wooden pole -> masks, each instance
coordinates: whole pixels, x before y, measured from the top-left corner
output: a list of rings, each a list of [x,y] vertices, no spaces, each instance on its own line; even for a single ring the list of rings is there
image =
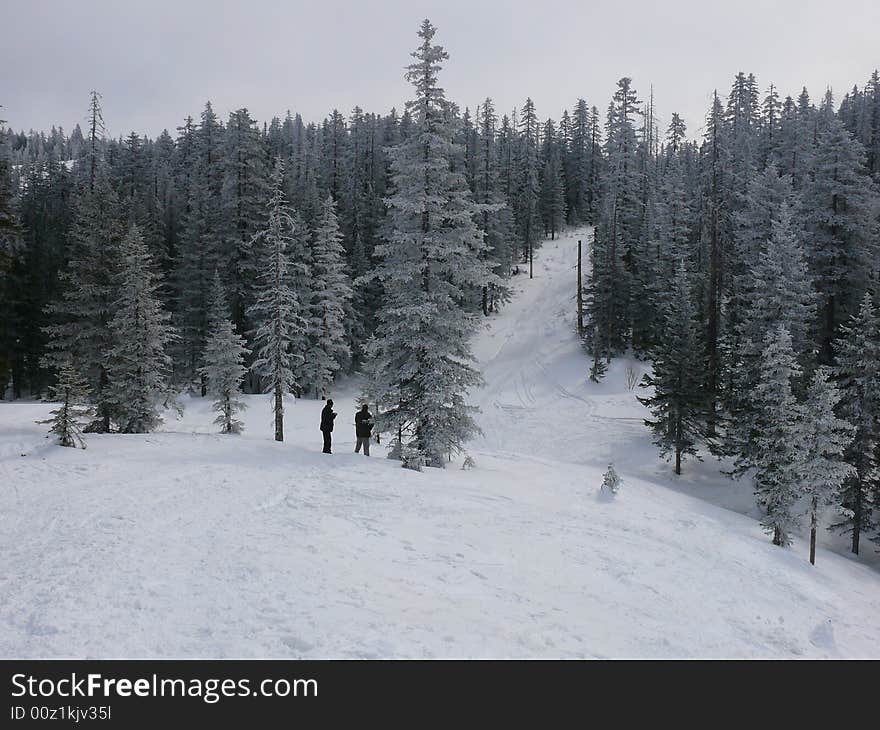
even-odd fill
[[[583,306],[582,283],[582,242],[578,239],[577,272],[577,326],[579,336],[583,337],[584,330],[583,323]]]

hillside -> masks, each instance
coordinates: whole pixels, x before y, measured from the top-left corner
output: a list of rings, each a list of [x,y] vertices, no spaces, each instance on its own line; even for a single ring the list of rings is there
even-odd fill
[[[320,454],[319,401],[290,399],[284,444],[273,442],[269,401],[249,396],[245,434],[230,438],[213,433],[212,414],[202,399],[188,399],[181,419],[169,412],[163,431],[145,436],[91,435],[86,451],[52,447],[38,421],[52,406],[36,403],[0,404],[0,657],[880,657],[880,574],[874,565],[838,554],[826,535],[815,568],[809,565],[803,540],[786,550],[772,546],[753,516],[748,484],[726,481],[716,463],[688,464],[680,481],[659,458],[642,423],[645,412],[626,383],[627,362],[617,362],[600,385],[586,382],[587,361],[574,334],[574,252],[580,231],[544,245],[536,257],[534,280],[514,276],[515,300],[479,332],[474,346],[487,383],[474,397],[484,435],[471,445],[477,469],[404,471],[377,446],[370,459],[352,453],[356,381],[333,394],[339,416],[333,455]],[[598,490],[607,462],[613,461],[624,482],[614,501],[600,500]]]

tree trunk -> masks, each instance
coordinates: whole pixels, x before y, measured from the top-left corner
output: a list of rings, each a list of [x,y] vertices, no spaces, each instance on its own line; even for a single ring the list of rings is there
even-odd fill
[[[815,566],[816,536],[817,538],[817,519],[818,499],[814,495],[811,505],[811,521],[810,544],[810,563]]]
[[[275,426],[275,440],[283,443],[283,397],[281,385],[277,384],[274,391],[274,404]]]

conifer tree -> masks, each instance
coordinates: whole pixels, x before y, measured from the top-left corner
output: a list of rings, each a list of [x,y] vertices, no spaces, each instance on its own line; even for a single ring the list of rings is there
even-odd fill
[[[209,309],[209,328],[204,357],[204,364],[199,371],[204,377],[209,395],[214,399],[213,410],[219,414],[214,423],[221,427],[221,434],[237,434],[243,430],[243,425],[235,416],[247,406],[241,399],[241,384],[247,371],[244,361],[248,351],[243,337],[236,332],[227,303],[226,296],[219,274],[215,272],[212,297]]]
[[[485,262],[483,237],[475,222],[483,208],[472,201],[465,177],[450,168],[450,161],[459,151],[452,141],[447,102],[436,77],[447,55],[442,46],[432,45],[435,27],[426,19],[419,30],[420,44],[405,75],[415,88],[415,98],[406,104],[413,117],[413,133],[391,152],[394,193],[387,201],[392,229],[387,243],[377,246],[376,253],[381,259],[375,272],[385,291],[385,303],[379,313],[376,337],[367,348],[372,362],[367,392],[370,400],[384,405],[378,422],[383,431],[397,432],[433,466],[443,466],[447,454],[461,450],[466,440],[478,431],[472,416],[475,409],[465,403],[466,391],[482,381],[479,372],[473,367],[469,339],[474,327],[473,315],[465,306],[469,294],[493,279]]]
[[[855,476],[853,467],[844,461],[844,454],[852,439],[854,430],[850,424],[834,415],[842,395],[829,378],[830,372],[827,368],[821,367],[816,370],[807,393],[806,400],[802,408],[802,441],[803,445],[800,487],[808,502],[810,525],[810,563],[815,564],[816,541],[819,509],[833,503],[838,490],[848,478]]]
[[[345,271],[344,253],[341,234],[336,214],[336,204],[329,194],[323,204],[319,224],[314,232],[310,268],[310,298],[304,315],[307,323],[308,348],[303,367],[303,385],[314,389],[316,397],[320,397],[328,391],[336,374],[348,364],[351,353],[345,334],[345,313],[352,296],[351,282]]]
[[[817,147],[803,193],[805,227],[812,247],[810,261],[821,299],[821,321],[819,353],[822,364],[834,365],[833,341],[841,324],[859,309],[858,295],[867,289],[870,277],[876,274],[876,263],[880,250],[874,212],[878,205],[877,195],[864,171],[865,152],[861,145],[850,136],[839,119],[833,116],[824,120],[825,128],[819,134]]]
[[[539,210],[540,188],[538,157],[538,123],[533,101],[528,97],[523,107],[520,121],[521,131],[518,138],[514,195],[515,199],[515,218],[522,248],[522,261],[530,263],[530,276],[533,252],[539,233]]]
[[[77,371],[69,360],[60,365],[56,384],[50,387],[50,396],[52,400],[59,402],[59,407],[51,412],[52,418],[38,423],[52,424],[49,433],[55,435],[60,446],[86,448],[82,435],[82,421],[91,415],[91,409],[88,405],[88,383]]]
[[[248,313],[256,328],[254,336],[254,349],[256,359],[252,366],[255,372],[262,376],[264,392],[273,394],[275,441],[283,441],[283,398],[295,388],[295,370],[303,360],[301,345],[306,323],[304,319],[305,301],[291,284],[292,275],[298,270],[302,276],[306,267],[301,262],[290,260],[288,249],[305,236],[304,225],[297,224],[295,212],[287,202],[283,189],[283,162],[277,159],[272,179],[272,191],[267,205],[268,215],[267,226],[256,234],[262,246],[263,258],[255,301]],[[298,343],[301,348],[293,349]]]
[[[110,388],[112,393],[114,416],[122,433],[144,433],[154,430],[161,422],[159,411],[160,403],[167,394],[167,377],[172,361],[166,353],[166,346],[175,335],[169,324],[170,316],[163,308],[157,292],[160,284],[146,244],[137,227],[133,225],[119,247],[118,297],[114,304],[114,314],[108,325],[114,341],[109,360]]]
[[[702,432],[704,409],[698,328],[687,271],[682,261],[675,276],[673,294],[667,304],[662,328],[657,344],[652,352],[653,371],[643,379],[643,387],[653,388],[653,395],[638,399],[651,410],[655,420],[646,420],[646,424],[655,432],[654,443],[660,447],[662,455],[674,454],[675,474],[681,474],[682,456],[696,454],[696,442]]]
[[[758,504],[765,512],[761,524],[772,536],[773,544],[784,547],[790,544],[792,534],[799,524],[799,516],[796,510],[796,503],[803,493],[802,481],[804,452],[805,446],[800,421],[801,415],[799,406],[792,391],[792,379],[800,374],[790,335],[783,324],[767,334],[762,355],[760,380],[755,390],[760,409],[757,419],[758,432],[753,453],[750,458],[754,473],[755,490]]]
[[[865,293],[858,311],[841,330],[841,337],[837,342],[838,364],[835,370],[842,393],[840,415],[856,429],[846,454],[846,461],[856,470],[841,486],[837,500],[843,517],[833,528],[850,535],[852,553],[859,554],[862,533],[869,533],[877,525],[872,506],[880,488],[880,474],[878,470],[878,446],[880,442],[880,316],[870,294]]]
[[[75,216],[70,235],[70,256],[66,269],[61,275],[62,291],[60,299],[49,305],[48,312],[55,322],[46,328],[50,343],[46,358],[47,365],[58,367],[68,360],[76,363],[80,373],[87,379],[97,419],[86,427],[87,432],[106,432],[110,431],[114,400],[110,387],[109,356],[116,343],[109,325],[118,296],[121,228],[119,224],[118,200],[111,186],[106,165],[98,164],[93,188],[85,187],[80,191],[75,206]]]

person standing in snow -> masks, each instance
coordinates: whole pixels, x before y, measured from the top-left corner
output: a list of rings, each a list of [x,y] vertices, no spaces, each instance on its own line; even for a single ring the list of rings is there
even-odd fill
[[[323,435],[323,453],[331,453],[331,435],[335,418],[337,414],[332,410],[333,403],[333,399],[328,399],[326,404],[321,413],[320,429]]]
[[[355,449],[355,453],[359,453],[363,445],[363,452],[365,456],[370,456],[370,440],[372,433],[373,424],[372,415],[369,411],[367,404],[363,404],[360,411],[355,416],[356,436],[357,440]]]

